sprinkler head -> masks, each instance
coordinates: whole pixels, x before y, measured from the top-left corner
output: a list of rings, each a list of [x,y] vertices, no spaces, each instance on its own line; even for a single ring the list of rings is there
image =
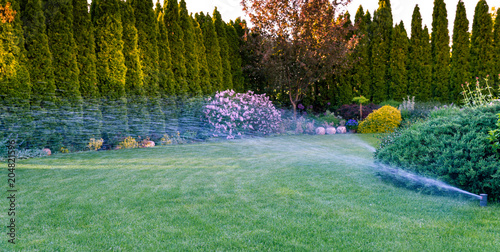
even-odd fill
[[[487,194],[480,194],[480,206],[482,207],[486,207],[487,205]]]

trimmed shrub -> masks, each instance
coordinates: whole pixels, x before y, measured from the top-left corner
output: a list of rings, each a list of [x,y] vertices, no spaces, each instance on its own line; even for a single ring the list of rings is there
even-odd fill
[[[409,127],[391,134],[383,139],[380,148],[375,152],[375,157],[379,162],[411,171],[418,174],[435,178],[476,194],[487,193],[490,200],[496,201],[500,200],[500,178],[499,161],[496,156],[496,152],[488,139],[488,131],[494,128],[498,118],[496,114],[500,112],[500,106],[493,106],[474,109],[465,109],[459,112],[430,119],[424,122],[414,124]]]
[[[240,136],[244,134],[255,134],[262,135],[274,133],[279,130],[281,119],[281,113],[277,110],[269,99],[265,94],[258,95],[249,90],[247,93],[237,93],[232,90],[225,90],[227,91],[217,92],[214,99],[209,98],[210,103],[203,109],[209,124],[214,128],[214,136],[225,136],[229,139],[233,139],[236,136]]]
[[[393,132],[395,128],[399,126],[402,120],[400,111],[392,106],[387,105],[369,114],[367,118],[359,124],[358,129],[360,133],[382,133]]]
[[[347,120],[350,119],[358,119],[360,116],[360,105],[358,104],[345,104],[347,105],[343,105],[338,109],[336,110],[336,114]],[[371,113],[375,110],[379,108],[380,108],[380,106],[372,103],[365,105],[363,105],[362,110],[363,118],[361,119],[364,119]]]

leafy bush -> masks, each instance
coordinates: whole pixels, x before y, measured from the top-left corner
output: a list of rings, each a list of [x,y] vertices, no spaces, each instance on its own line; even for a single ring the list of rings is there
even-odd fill
[[[395,132],[384,138],[381,145],[375,154],[375,158],[382,163],[408,170],[422,175],[436,178],[463,189],[477,194],[484,193],[489,194],[489,199],[494,200],[500,199],[500,163],[496,156],[496,152],[488,139],[488,131],[494,128],[497,120],[496,114],[500,112],[500,106],[492,106],[473,109],[465,109],[453,115],[436,117]]]
[[[129,136],[123,140],[123,141],[119,143],[118,147],[121,149],[137,148],[139,147],[139,143],[133,137]]]
[[[214,129],[214,136],[224,135],[229,139],[246,134],[255,134],[262,135],[274,133],[280,129],[281,113],[277,110],[269,99],[265,94],[255,94],[251,91],[244,93],[236,93],[230,89],[222,92],[217,92],[214,99],[209,98],[209,104],[205,106],[204,113],[209,123]]]
[[[343,105],[338,109],[336,110],[336,114],[341,116],[343,118],[348,120],[349,119],[359,119],[360,115],[360,105],[358,104],[345,104],[347,105]],[[367,105],[363,105],[362,110],[363,118],[361,119],[364,119],[371,113],[375,110],[381,107],[375,104],[371,103]]]
[[[401,114],[399,110],[391,106],[387,105],[380,108],[369,114],[367,118],[359,124],[358,129],[360,133],[380,133],[393,132],[395,128],[399,126],[401,122]]]
[[[382,102],[379,104],[381,107],[387,105],[397,108],[400,106],[401,102],[396,101],[391,99],[392,100],[386,100]]]
[[[317,124],[322,125],[336,126],[339,125],[342,119],[342,117],[334,115],[336,114],[332,112],[331,113],[328,109],[325,113],[317,117],[311,116],[313,118],[317,121]]]
[[[96,151],[102,147],[104,140],[102,138],[97,140],[95,138],[91,138],[87,146],[87,148],[91,151]]]

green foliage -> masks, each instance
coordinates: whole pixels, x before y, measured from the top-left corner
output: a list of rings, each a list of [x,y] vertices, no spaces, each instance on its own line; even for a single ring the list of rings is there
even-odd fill
[[[126,72],[125,59],[122,52],[123,48],[123,44],[122,35],[123,29],[120,12],[120,2],[117,0],[97,0],[92,1],[91,12],[92,21],[95,28],[96,50],[96,69],[98,80],[98,85],[102,98],[101,109],[103,117],[103,137],[106,142],[112,144],[116,144],[119,138],[126,134],[128,130],[127,106],[125,88]]]
[[[394,108],[398,108],[400,106],[401,102],[390,99],[391,100],[386,100],[382,102],[379,104],[381,107],[387,105],[394,107]],[[403,99],[404,101],[404,98]]]
[[[358,130],[361,133],[382,133],[393,132],[400,124],[402,120],[400,111],[392,106],[386,105],[374,111],[368,115],[366,119],[359,123]]]
[[[186,79],[186,83],[188,87],[188,91],[190,95],[200,95],[202,92],[200,84],[200,69],[198,57],[199,56],[198,51],[196,40],[196,36],[193,24],[187,10],[185,0],[181,0],[179,6],[180,21],[179,25],[183,32],[183,38],[185,53]]]
[[[226,36],[228,44],[228,58],[230,62],[231,66],[231,73],[233,85],[233,89],[237,92],[244,92],[244,80],[242,66],[242,59],[240,53],[240,38],[237,33],[235,28],[241,24],[237,23],[232,24],[228,23],[226,26]]]
[[[462,85],[463,90],[461,94],[463,95],[463,102],[466,107],[480,107],[489,106],[494,99],[492,89],[489,85],[489,81],[487,77],[484,81],[485,85],[481,85],[479,78],[476,78],[476,83],[471,90],[471,85],[467,82]]]
[[[356,14],[355,19],[355,23],[358,27],[356,35],[359,39],[358,44],[353,53],[353,57],[359,60],[353,67],[353,83],[354,87],[359,95],[362,95],[367,97],[371,97],[370,86],[371,81],[370,70],[370,45],[369,28],[371,21],[371,17],[368,11],[364,15],[362,6],[360,5]]]
[[[227,41],[226,28],[225,30],[226,25],[216,7],[213,12],[213,17],[212,17],[214,25],[215,32],[216,32],[220,50],[220,55],[222,67],[222,82],[224,90],[229,90],[233,89],[232,75],[231,64],[229,57],[229,46]]]
[[[492,53],[493,61],[493,74],[500,74],[500,8],[497,8],[496,16],[494,21],[493,42],[493,49]],[[497,83],[498,84],[500,84],[500,77]]]
[[[212,95],[212,87],[210,81],[210,77],[209,66],[207,62],[207,54],[206,49],[204,44],[204,40],[201,28],[199,23],[191,16],[191,20],[193,24],[195,32],[196,46],[197,52],[197,56],[200,69],[199,75],[200,81],[200,86],[203,94],[207,95]]]
[[[500,114],[497,114],[498,118],[499,118],[496,124],[496,128],[492,130],[488,131],[489,137],[488,135],[488,140],[490,140],[493,150],[496,151],[497,156],[499,156],[500,154]]]
[[[175,94],[179,88],[175,79],[174,74],[172,70],[172,64],[171,51],[169,45],[169,41],[167,32],[163,18],[164,15],[163,10],[158,0],[156,4],[156,8],[155,13],[157,19],[158,29],[158,35],[157,39],[158,43],[159,70],[159,89],[160,97],[163,99]]]
[[[401,20],[400,24],[395,26],[392,35],[392,43],[390,56],[389,71],[389,97],[395,100],[400,101],[406,96],[408,92],[408,88],[407,84],[408,80],[407,74],[408,54],[409,40],[403,23]]]
[[[470,43],[469,38],[469,22],[466,15],[465,4],[460,0],[457,5],[457,9],[455,17],[453,32],[453,40],[450,70],[450,83],[449,87],[450,93],[450,100],[455,102],[459,101],[461,97],[460,93],[462,90],[461,85],[470,80],[469,71],[469,47]]]
[[[431,40],[432,60],[433,58],[432,67],[432,83],[431,87],[432,91],[432,97],[440,101],[445,102],[449,101],[449,92],[448,88],[449,84],[449,75],[450,71],[449,67],[450,57],[450,49],[449,44],[450,40],[449,36],[447,14],[446,6],[443,0],[435,0],[434,2],[432,28]]]
[[[180,26],[180,20],[179,9],[177,0],[165,0],[163,6],[164,6],[163,13],[163,21],[165,25],[165,30],[167,33],[169,46],[171,54],[171,68],[175,78],[177,85],[178,90],[175,91],[179,95],[183,95],[187,94],[188,90],[188,86],[186,80],[187,73],[186,66],[186,60],[184,55],[186,54],[183,38],[184,38],[184,32]]]
[[[222,59],[221,59],[219,43],[212,19],[207,13],[206,17],[202,12],[196,14],[196,19],[200,25],[202,30],[204,45],[205,45],[207,62],[211,62],[208,64],[208,68],[210,75],[210,84],[213,92],[223,90],[223,74]]]
[[[472,27],[470,50],[470,58],[469,63],[472,80],[476,77],[484,78],[488,75],[493,75],[493,54],[488,52],[492,52],[493,46],[493,28],[492,19],[489,13],[488,14],[489,8],[485,0],[480,0],[476,5]]]
[[[453,108],[449,115],[439,116],[424,122],[418,123],[404,130],[397,135],[387,137],[383,145],[375,154],[376,159],[384,163],[420,174],[436,178],[476,194],[487,193],[489,199],[494,201],[500,198],[499,162],[489,141],[487,132],[494,128],[500,106],[491,106],[475,109],[466,109],[462,111]]]
[[[126,18],[122,18],[123,34],[123,53],[125,61],[125,66],[127,67],[125,83],[125,89],[127,97],[127,114],[128,118],[129,134],[135,137],[141,136],[146,137],[149,133],[150,118],[147,108],[147,99],[144,88],[142,67],[138,47],[138,41],[137,30],[135,27],[135,18],[134,11],[129,2],[120,2],[121,11],[121,15]]]

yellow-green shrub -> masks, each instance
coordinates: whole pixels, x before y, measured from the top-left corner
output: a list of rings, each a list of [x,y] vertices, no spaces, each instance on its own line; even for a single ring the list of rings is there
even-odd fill
[[[380,133],[393,132],[395,128],[399,126],[402,120],[400,111],[392,106],[386,105],[374,111],[368,115],[366,119],[361,122],[358,127],[358,131],[361,133]]]
[[[132,137],[130,136],[126,138],[121,142],[120,142],[118,146],[120,150],[121,149],[137,148],[139,147],[139,143]]]

